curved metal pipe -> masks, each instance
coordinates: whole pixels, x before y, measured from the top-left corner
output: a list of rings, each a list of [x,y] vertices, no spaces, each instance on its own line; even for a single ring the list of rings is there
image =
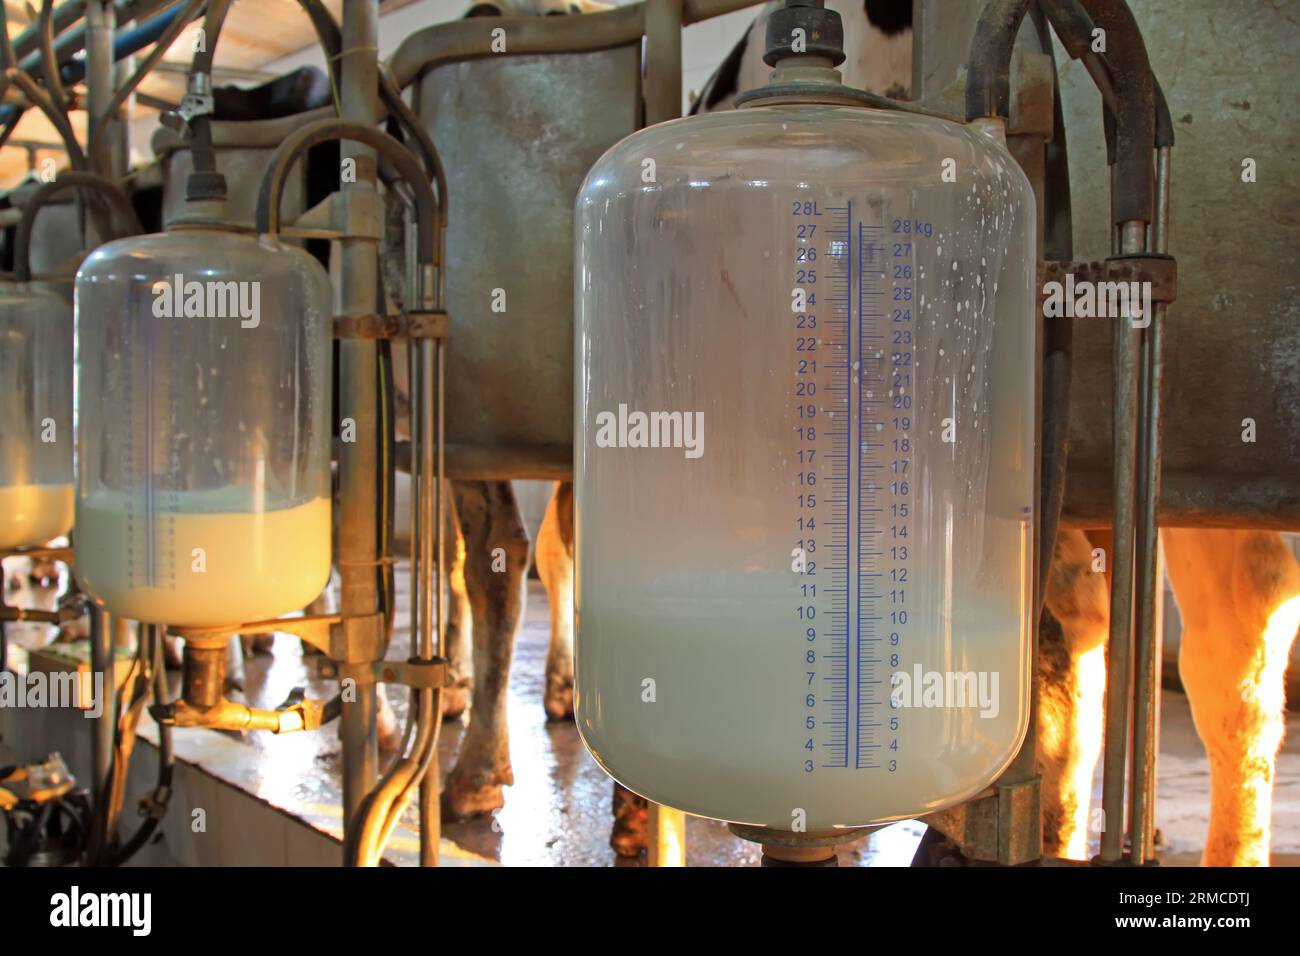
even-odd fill
[[[1010,61],[1017,34],[1031,0],[990,0],[984,8],[978,21],[968,57],[966,84],[966,121],[991,117],[1006,119],[1010,116]]]
[[[1108,51],[1107,58],[1114,81],[1116,104],[1114,115],[1116,139],[1112,196],[1112,220],[1116,225],[1129,222],[1151,223],[1154,216],[1154,156],[1156,125],[1156,103],[1155,84],[1145,44],[1132,13],[1125,0],[1080,0],[1096,25],[1106,32]]]
[[[571,53],[596,51],[640,42],[645,27],[645,3],[639,3],[582,16],[578,25],[566,17],[513,17],[491,18],[489,30],[481,18],[439,24],[411,35],[402,42],[389,60],[389,67],[399,88],[406,86],[432,65],[492,56],[546,53]],[[492,49],[494,29],[504,29],[507,40],[506,52],[498,53]]]
[[[54,39],[53,16],[54,0],[44,0],[41,10],[38,24],[42,74],[46,88],[51,100],[58,109],[65,111],[69,108],[69,97],[62,83],[58,64],[54,51]],[[13,47],[9,44],[7,56],[12,56]],[[11,61],[9,65],[18,65]]]
[[[70,189],[86,190],[102,196],[125,230],[122,235],[138,234],[144,230],[125,192],[108,177],[85,171],[65,171],[54,181],[39,188],[26,203],[16,232],[14,277],[17,282],[30,282],[30,235],[36,215],[51,198]]]
[[[4,72],[5,85],[12,83],[20,89],[30,102],[43,112],[55,128],[64,144],[70,163],[75,170],[84,170],[87,165],[86,156],[79,143],[65,113],[57,108],[43,90],[29,74],[19,68],[10,68]]]
[[[337,140],[352,140],[373,148],[387,159],[411,188],[417,212],[418,242],[417,246],[422,264],[434,263],[437,246],[435,234],[443,220],[439,214],[439,202],[419,163],[411,152],[394,138],[383,132],[362,124],[342,119],[325,119],[300,128],[286,138],[275,151],[270,159],[260,187],[256,215],[257,232],[274,235],[280,230],[280,201],[292,164],[308,149],[321,143]]]

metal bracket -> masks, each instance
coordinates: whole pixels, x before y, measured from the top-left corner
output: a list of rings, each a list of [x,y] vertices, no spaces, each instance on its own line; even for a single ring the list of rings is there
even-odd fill
[[[921,818],[928,826],[933,826],[958,845],[962,854],[971,860],[1011,866],[1035,861],[1041,857],[1041,816],[1040,799],[1041,777],[1035,776],[1025,781],[996,784],[965,803]]]
[[[449,328],[449,315],[444,312],[414,312],[392,315],[337,316],[334,320],[334,334],[336,338],[372,340],[377,339],[446,339]]]
[[[426,660],[411,658],[404,661],[375,661],[372,666],[376,682],[401,684],[414,689],[438,689],[449,686],[453,683],[447,660],[443,658],[434,658]],[[318,665],[317,676],[326,679],[338,679],[342,670],[337,661],[327,659]]]
[[[1071,274],[1076,282],[1086,281],[1094,283],[1142,282],[1151,284],[1152,302],[1162,304],[1174,303],[1177,293],[1177,262],[1172,256],[1154,254],[1118,256],[1098,261],[1040,261],[1038,265],[1038,291],[1040,310],[1044,287],[1050,282],[1063,282]]]

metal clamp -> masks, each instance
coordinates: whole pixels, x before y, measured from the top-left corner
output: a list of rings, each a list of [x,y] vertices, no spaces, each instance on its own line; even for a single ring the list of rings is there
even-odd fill
[[[389,339],[446,339],[449,327],[449,317],[447,313],[430,311],[383,315],[339,316],[334,318],[334,337],[341,339],[359,339],[366,340]]]
[[[440,689],[451,685],[454,681],[447,660],[441,657],[424,660],[412,657],[404,661],[374,661],[372,666],[375,682],[399,684],[415,689]],[[327,659],[319,663],[316,676],[328,680],[337,679],[342,672],[338,661]]]
[[[138,812],[140,816],[160,820],[165,817],[173,791],[171,787],[162,786],[140,798]]]
[[[1159,254],[1115,255],[1101,261],[1042,261],[1038,262],[1039,297],[1041,301],[1044,287],[1051,282],[1064,282],[1067,276],[1073,276],[1076,282],[1106,283],[1137,282],[1150,284],[1152,303],[1167,304],[1176,301],[1177,287],[1177,264],[1173,257]]]

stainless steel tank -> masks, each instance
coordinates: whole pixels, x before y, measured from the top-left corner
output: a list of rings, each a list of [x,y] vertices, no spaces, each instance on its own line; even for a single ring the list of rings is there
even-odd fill
[[[465,478],[569,478],[572,468],[573,422],[573,205],[581,182],[603,151],[640,126],[639,44],[592,53],[490,58],[438,65],[426,70],[417,82],[416,109],[441,152],[449,183],[447,307],[452,323],[452,359],[447,366],[447,467],[449,476]]]

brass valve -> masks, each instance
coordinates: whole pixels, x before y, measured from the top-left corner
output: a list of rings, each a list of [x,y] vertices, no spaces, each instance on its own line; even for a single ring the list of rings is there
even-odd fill
[[[264,730],[279,734],[320,728],[325,707],[323,702],[307,698],[298,690],[278,709],[255,708],[229,700],[223,695],[226,672],[226,646],[231,636],[229,632],[218,635],[187,635],[183,659],[183,691],[181,699],[169,704],[154,705],[149,711],[158,723],[179,727],[196,727],[235,731]]]

